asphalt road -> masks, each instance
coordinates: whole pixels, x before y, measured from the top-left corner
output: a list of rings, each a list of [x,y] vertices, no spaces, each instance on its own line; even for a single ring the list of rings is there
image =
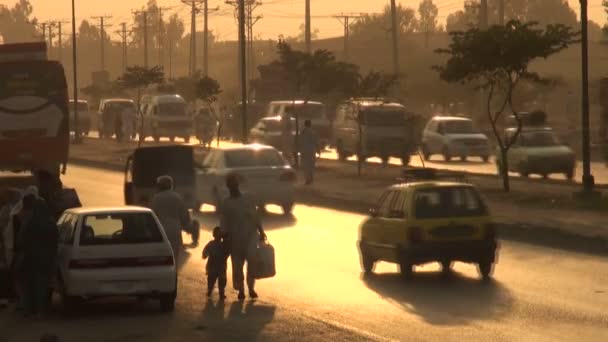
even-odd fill
[[[440,155],[435,155],[428,161],[422,161],[418,156],[413,156],[410,165],[416,167],[420,167],[424,166],[439,169],[468,172],[480,174],[496,174],[497,171],[494,157],[487,164],[477,157],[471,157],[466,161],[462,161],[455,159],[449,162],[444,161]],[[608,166],[600,162],[591,162],[591,171],[595,179],[595,184],[608,184]],[[337,160],[337,152],[331,148],[322,153],[322,158],[333,160]],[[575,181],[581,184],[582,178],[582,162],[578,161],[575,173]],[[565,176],[561,174],[553,174],[548,177],[551,179],[566,180]],[[392,158],[389,162],[392,165],[401,165],[399,158]],[[367,162],[374,163],[381,163],[380,158],[369,158]],[[97,132],[91,132],[91,138],[98,138]],[[196,139],[192,137],[190,144],[199,143]],[[183,143],[182,138],[176,138],[175,142]],[[356,157],[352,156],[349,161],[356,162]],[[542,178],[538,175],[531,175],[530,178]],[[518,173],[510,173],[514,177],[519,177]],[[166,137],[161,141],[169,141]],[[224,141],[223,144],[231,144]],[[154,141],[149,138],[148,141]]]
[[[355,242],[362,216],[323,208],[296,206],[294,218],[282,217],[274,207],[264,219],[270,241],[276,249],[278,275],[272,279],[260,281],[257,288],[261,300],[239,304],[233,291],[228,291],[228,300],[222,305],[204,298],[204,264],[200,258],[201,247],[188,249],[188,257],[182,268],[176,313],[168,315],[158,313],[157,302],[138,303],[130,300],[111,300],[86,304],[74,317],[64,317],[56,311],[46,318],[33,321],[21,318],[9,311],[0,312],[0,341],[35,341],[43,333],[56,334],[62,341],[254,341],[345,341],[368,340],[427,341],[608,341],[608,259],[503,241],[494,281],[488,284],[480,282],[475,267],[456,263],[454,276],[446,280],[441,277],[435,264],[417,269],[414,279],[406,282],[401,280],[394,265],[380,263],[374,276],[362,278]],[[71,166],[65,179],[67,185],[77,187],[85,205],[116,205],[122,203],[121,173]],[[209,211],[197,216],[205,226],[201,236],[201,246],[209,239],[209,229],[218,221]]]

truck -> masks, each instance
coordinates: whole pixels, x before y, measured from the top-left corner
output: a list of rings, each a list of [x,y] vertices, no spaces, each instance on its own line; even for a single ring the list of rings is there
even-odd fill
[[[70,132],[69,125],[68,90],[64,70],[60,62],[48,60],[46,43],[17,43],[0,45],[0,171],[18,172],[31,172],[43,170],[59,175],[61,168],[65,172],[68,160]]]

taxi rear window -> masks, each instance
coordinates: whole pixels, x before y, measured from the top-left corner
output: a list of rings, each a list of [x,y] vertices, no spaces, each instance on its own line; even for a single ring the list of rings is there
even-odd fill
[[[421,219],[482,216],[487,214],[487,209],[477,192],[472,187],[441,187],[443,188],[423,189],[416,191],[415,196],[415,214],[416,218]]]

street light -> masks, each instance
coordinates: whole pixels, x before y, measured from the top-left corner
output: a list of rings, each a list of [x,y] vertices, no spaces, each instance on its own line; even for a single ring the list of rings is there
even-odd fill
[[[72,0],[72,30],[73,64],[73,93],[74,127],[74,135],[75,133],[74,142],[77,143],[81,142],[78,121],[78,92],[77,69],[77,58],[76,35],[76,23],[75,4],[75,0]]]
[[[594,194],[594,178],[591,173],[590,156],[589,104],[588,81],[588,22],[587,9],[588,5],[587,0],[579,0],[581,9],[581,37],[582,41],[581,48],[582,72],[582,142],[583,174],[582,178],[583,188],[583,196]]]

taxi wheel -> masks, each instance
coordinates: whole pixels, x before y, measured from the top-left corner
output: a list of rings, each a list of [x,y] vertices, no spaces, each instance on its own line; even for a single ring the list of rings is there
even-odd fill
[[[404,260],[402,260],[399,265],[401,275],[404,279],[408,279],[412,277],[414,270],[414,266],[410,263]]]
[[[183,138],[185,142],[185,143],[189,143],[190,141],[190,136],[184,136]]]
[[[421,149],[421,153],[424,159],[424,160],[429,161],[431,157],[431,155],[429,151],[427,146],[426,145],[422,145]]]
[[[483,155],[485,156],[481,156],[481,158],[484,163],[488,163],[490,158],[490,156],[488,155]]]
[[[447,275],[451,274],[452,272],[453,261],[443,261],[441,262],[442,274]]]
[[[170,142],[174,142],[175,140],[175,136],[170,136],[169,138]]]
[[[365,274],[369,274],[373,272],[374,270],[375,264],[375,260],[371,257],[367,251],[365,246],[362,242],[360,246],[360,251],[361,263],[363,271]]]
[[[461,156],[460,157],[461,161],[467,161],[467,156],[465,155]]]
[[[410,164],[411,160],[411,156],[408,154],[401,156],[401,160],[402,166],[408,166]]]
[[[160,136],[156,135],[154,135],[154,137],[153,137],[155,142],[159,142],[160,140]]]
[[[294,204],[292,203],[285,203],[281,205],[282,210],[284,215],[292,215],[293,209]]]
[[[572,181],[574,179],[574,175],[575,173],[574,169],[570,169],[572,170],[567,170],[564,174],[567,180]]]
[[[447,162],[451,161],[452,157],[447,147],[448,146],[444,147],[442,152],[444,160]]]
[[[482,277],[483,280],[486,281],[491,279],[493,264],[492,262],[485,261],[481,261],[478,265],[479,272]]]
[[[160,297],[160,307],[162,312],[173,312],[175,308],[175,305],[176,297],[175,293],[170,293],[166,294],[162,294]]]
[[[390,157],[388,156],[381,156],[382,165],[385,166],[386,166],[390,163],[389,162]]]

